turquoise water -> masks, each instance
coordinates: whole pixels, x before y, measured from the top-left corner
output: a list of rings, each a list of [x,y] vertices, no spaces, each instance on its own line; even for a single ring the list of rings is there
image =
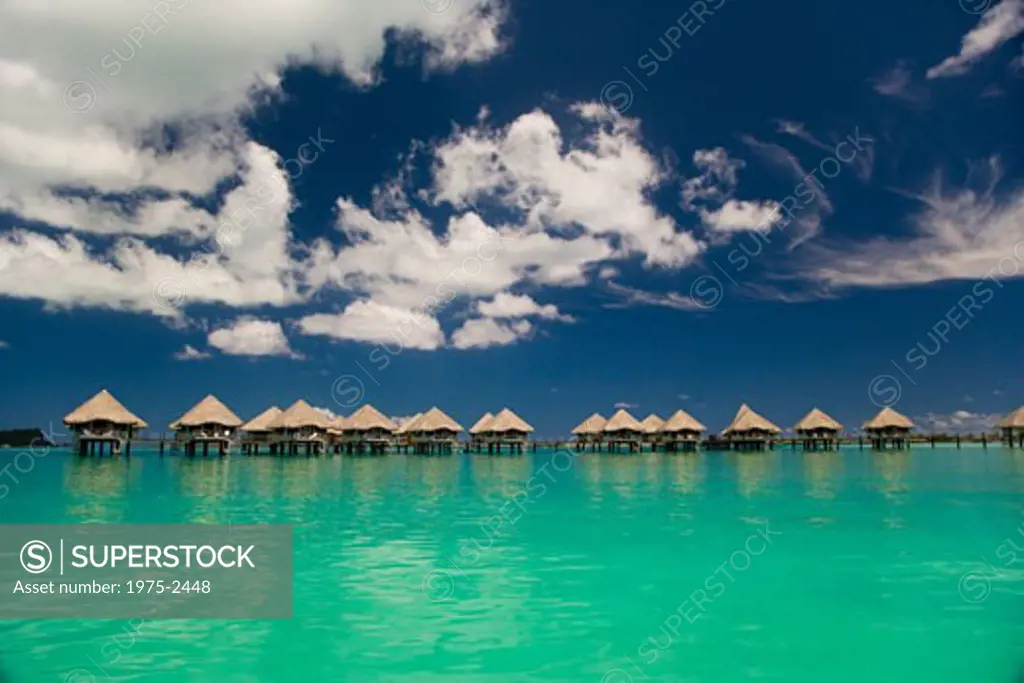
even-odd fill
[[[567,457],[547,452],[514,457],[482,456],[294,459],[244,458],[194,460],[138,452],[130,461],[84,460],[57,451],[18,471],[0,505],[2,523],[295,523],[295,619],[291,621],[56,621],[0,622],[0,657],[7,683],[57,681],[217,682],[400,681],[459,683],[549,681],[623,683],[647,681],[727,682],[766,679],[793,682],[1017,681],[1024,668],[1024,451],[921,447],[909,453],[876,454],[851,448],[839,454],[770,453]]]

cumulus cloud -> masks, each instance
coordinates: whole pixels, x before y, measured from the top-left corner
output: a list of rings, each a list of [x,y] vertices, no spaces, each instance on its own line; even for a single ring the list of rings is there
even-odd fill
[[[927,71],[927,78],[932,79],[962,75],[968,72],[971,66],[976,63],[1005,43],[1024,32],[1024,0],[1002,0],[982,14],[977,26],[970,31],[963,37],[959,53],[949,57]]]
[[[496,320],[492,318],[475,318],[467,321],[452,334],[452,343],[457,349],[484,348],[508,345],[528,336],[533,331],[533,326],[528,320],[521,320],[509,323]]]
[[[778,219],[778,203],[770,200],[739,200],[732,198],[738,185],[739,171],[746,166],[744,161],[731,157],[724,148],[719,148],[697,150],[693,157],[693,163],[700,172],[698,176],[686,179],[682,186],[682,207],[699,215],[705,228],[720,236],[743,231],[768,231]]]
[[[432,350],[443,346],[446,339],[437,319],[418,311],[391,306],[371,301],[357,301],[348,305],[343,312],[336,314],[321,313],[304,317],[298,323],[298,327],[304,334],[330,337],[335,339],[388,344],[417,349]]]
[[[0,4],[0,212],[14,215],[16,229],[0,238],[0,296],[41,300],[54,307],[91,306],[175,316],[192,303],[220,303],[237,308],[298,302],[295,272],[299,267],[289,259],[291,189],[277,153],[249,141],[241,123],[253,105],[279,93],[281,68],[300,62],[339,72],[365,87],[375,83],[388,38],[423,47],[426,69],[448,69],[489,58],[504,47],[499,33],[506,14],[500,0],[467,0],[433,15],[419,2],[384,0],[368,5],[354,0],[317,0],[286,8],[275,0],[196,2],[189,0],[141,0],[85,6],[68,0],[37,2],[14,0]],[[55,235],[31,230],[30,224],[45,224],[67,232]],[[213,192],[238,184],[221,204]],[[191,258],[180,259],[181,248],[192,250]],[[39,276],[60,271],[59,279]],[[113,243],[94,238],[113,235]]]
[[[730,200],[714,211],[704,212],[703,217],[704,223],[719,232],[727,233],[743,231],[751,231],[767,232],[780,217],[779,204],[773,201],[755,202],[739,200]]]
[[[494,318],[523,318],[535,316],[548,320],[554,320],[564,322],[572,322],[573,318],[559,312],[558,308],[552,304],[542,305],[527,295],[518,295],[502,292],[489,301],[480,302],[477,307],[477,312],[482,316]]]
[[[679,228],[672,218],[659,212],[647,195],[666,178],[656,159],[638,142],[638,121],[619,116],[611,110],[595,103],[581,103],[572,108],[576,116],[590,131],[585,140],[569,146],[551,115],[539,110],[521,116],[504,128],[495,130],[479,125],[459,131],[436,151],[435,198],[462,207],[484,198],[497,199],[520,213],[528,230],[577,228],[594,237],[615,239],[621,255],[642,254],[648,266],[680,267],[691,262],[702,251],[702,244],[690,233]]]
[[[41,300],[55,307],[90,306],[150,313],[163,316],[179,316],[183,307],[193,303],[220,303],[235,307],[288,304],[300,300],[288,252],[289,237],[288,217],[293,201],[288,181],[275,152],[254,143],[246,144],[242,184],[227,194],[221,210],[215,215],[194,209],[184,212],[195,222],[176,224],[201,240],[187,262],[162,252],[138,237],[121,237],[106,252],[94,248],[79,232],[84,226],[103,232],[105,226],[116,226],[111,207],[85,202],[51,200],[28,207],[32,219],[66,225],[80,230],[52,236],[19,228],[0,238],[0,295]],[[60,277],[43,277],[43,273],[59,273]]]
[[[291,349],[282,327],[280,323],[248,317],[241,317],[225,326],[210,333],[207,340],[209,345],[228,355],[245,356],[277,356],[298,357]]]

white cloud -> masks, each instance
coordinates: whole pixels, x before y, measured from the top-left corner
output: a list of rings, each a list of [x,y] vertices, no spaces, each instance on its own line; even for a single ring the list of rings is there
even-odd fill
[[[695,150],[692,163],[701,171],[699,176],[685,180],[682,189],[683,207],[692,210],[696,201],[709,201],[721,203],[731,198],[738,184],[738,172],[746,166],[744,161],[730,157],[725,148],[718,148]]]
[[[308,335],[326,336],[330,338],[374,343],[397,344],[403,347],[428,350],[440,348],[445,342],[445,336],[437,319],[423,312],[390,306],[372,301],[357,301],[348,305],[341,314],[316,314],[304,317],[298,323],[299,330]]]
[[[0,340],[0,350],[4,350],[10,348],[10,344],[4,340]]]
[[[703,212],[702,218],[705,224],[715,231],[726,233],[745,231],[753,231],[766,232],[780,219],[779,206],[777,202],[772,201],[756,202],[730,199],[718,209],[708,212]]]
[[[481,316],[495,318],[523,318],[534,316],[549,320],[555,320],[563,322],[573,322],[573,317],[561,314],[554,304],[541,305],[527,295],[516,295],[504,292],[498,294],[490,301],[480,302],[477,306],[477,311]]]
[[[1024,0],[1002,0],[983,14],[977,26],[970,31],[963,37],[959,54],[949,57],[927,71],[927,77],[931,79],[962,75],[968,72],[971,66],[1011,39],[1024,32]]]
[[[201,351],[190,345],[185,344],[183,348],[173,354],[173,359],[183,361],[201,360],[210,358],[212,356],[207,352]]]
[[[182,306],[202,301],[237,307],[296,303],[299,267],[290,257],[291,189],[277,153],[248,141],[240,123],[255,102],[278,95],[284,65],[308,62],[369,86],[386,48],[385,36],[425,46],[428,69],[448,69],[487,58],[503,48],[499,33],[506,12],[500,0],[466,0],[436,15],[416,1],[383,0],[370,6],[355,0],[310,0],[299,7],[284,6],[277,0],[230,0],[214,3],[173,0],[93,3],[87,8],[70,0],[0,2],[0,207],[20,220],[47,224],[71,232],[56,236],[19,227],[0,237],[0,296],[41,300],[51,307],[93,306],[178,317]],[[216,213],[206,210],[213,191],[241,175],[241,186],[231,192]],[[196,250],[188,261],[170,255],[174,247]],[[93,241],[96,234],[120,237],[114,243]]]
[[[621,255],[642,254],[648,266],[680,267],[689,263],[701,252],[703,245],[690,233],[680,229],[671,217],[661,214],[647,195],[666,179],[658,162],[639,142],[637,120],[622,118],[609,109],[593,102],[574,105],[573,112],[589,131],[584,141],[569,145],[551,115],[539,110],[520,116],[507,127],[495,131],[482,125],[460,130],[436,150],[435,199],[461,207],[484,198],[497,199],[522,215],[527,231],[581,229],[588,235],[617,240]]]
[[[193,211],[193,215],[202,217],[189,230],[205,241],[186,263],[155,249],[138,238],[124,237],[103,254],[74,232],[53,237],[25,230],[15,230],[0,238],[0,294],[16,298],[39,299],[54,307],[91,306],[152,313],[163,316],[179,316],[184,305],[200,302],[221,303],[231,306],[282,305],[300,300],[288,253],[288,214],[293,204],[287,177],[278,165],[279,157],[272,151],[250,142],[246,147],[243,184],[228,194],[217,216]],[[105,225],[104,208],[67,203],[61,208],[66,214],[96,226]],[[46,220],[56,220],[57,203],[53,203]],[[60,277],[41,277],[40,273],[60,273]],[[239,211],[248,204],[250,211]]]
[[[483,348],[508,345],[528,336],[533,329],[533,325],[529,321],[521,320],[510,323],[501,322],[492,318],[477,318],[468,320],[452,334],[452,343],[457,349]]]
[[[831,286],[856,286],[877,287],[922,284],[944,280],[993,278],[998,280],[1024,276],[1024,190],[1018,189],[1000,199],[995,196],[995,188],[1002,176],[1002,169],[997,159],[992,159],[982,168],[975,168],[976,172],[984,171],[987,186],[978,192],[968,189],[948,191],[937,174],[932,186],[923,194],[910,196],[922,202],[922,210],[912,218],[913,234],[908,237],[879,237],[860,243],[838,242],[809,251],[807,265],[813,278]]]
[[[226,326],[211,332],[208,336],[208,344],[228,355],[249,356],[282,356],[297,357],[290,347],[280,323],[247,317],[241,317]]]
[[[21,94],[0,97],[0,178],[18,179],[21,185],[62,184],[73,178],[98,187],[119,177],[122,189],[143,184],[144,164],[118,163],[142,153],[134,133],[153,123],[207,115],[233,116],[249,103],[253,85],[275,86],[280,68],[290,59],[339,70],[358,83],[368,84],[376,80],[375,67],[385,52],[385,34],[394,28],[396,36],[428,45],[427,65],[436,69],[487,59],[503,47],[498,33],[505,13],[498,1],[476,0],[454,3],[446,13],[430,14],[419,1],[382,0],[370,6],[355,0],[310,0],[296,7],[274,0],[225,0],[215,3],[182,0],[91,3],[88,7],[71,0],[11,0],[0,5],[0,45],[4,46],[0,88]],[[82,138],[94,142],[92,165],[73,163]],[[186,165],[198,178],[207,175],[200,157]],[[49,163],[62,148],[70,163]],[[173,160],[155,161],[152,170]]]
[[[724,148],[719,148],[696,150],[692,161],[701,174],[683,181],[681,206],[686,210],[697,213],[706,229],[719,236],[748,230],[768,231],[778,219],[778,203],[769,200],[755,201],[733,199],[737,187],[739,171],[746,166],[744,161],[730,157]],[[718,206],[709,210],[708,206]]]
[[[632,403],[626,402],[617,402],[614,404],[614,408],[619,409],[623,409],[627,410],[632,409],[639,407],[639,404]]]

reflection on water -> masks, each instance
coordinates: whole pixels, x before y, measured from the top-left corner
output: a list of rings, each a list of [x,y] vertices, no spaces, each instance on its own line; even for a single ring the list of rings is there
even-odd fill
[[[698,453],[680,453],[667,455],[664,460],[667,467],[668,479],[673,490],[683,493],[695,493],[701,491],[705,473],[706,457]]]
[[[475,455],[467,456],[467,465],[470,470],[476,494],[485,498],[509,498],[522,490],[525,481],[529,479],[534,468],[534,463],[532,455],[506,456]]]
[[[807,495],[812,498],[833,500],[836,496],[837,483],[842,470],[842,457],[838,452],[832,451],[815,452],[809,451],[802,453],[803,466]]]
[[[775,450],[761,452],[748,452],[728,453],[728,460],[736,469],[738,491],[745,497],[750,497],[760,492],[773,483],[778,465],[778,456]]]
[[[68,495],[65,499],[66,514],[73,518],[81,518],[81,522],[98,523],[118,523],[124,519],[127,492],[137,481],[144,463],[130,458],[84,458],[75,456],[64,459],[64,487]]]
[[[877,484],[878,490],[882,492],[886,497],[894,502],[899,502],[902,494],[910,491],[910,485],[907,477],[912,461],[912,453],[909,449],[901,451],[872,451],[871,456],[871,461],[878,475]]]
[[[520,456],[227,458],[135,457],[130,461],[49,456],[0,505],[3,522],[270,522],[295,524],[295,619],[281,622],[160,622],[141,625],[139,638],[112,662],[107,645],[123,624],[84,620],[11,622],[4,625],[4,663],[13,681],[67,680],[67,673],[86,668],[94,680],[213,683],[333,680],[544,681],[595,683],[632,656],[648,680],[748,681],[753,660],[762,676],[797,683],[923,680],[998,680],[1024,637],[1018,602],[1022,578],[1007,570],[983,606],[968,604],[957,595],[962,572],[983,567],[978,557],[997,558],[996,548],[1021,525],[1024,452],[966,449],[918,453],[869,451],[596,455],[573,456],[571,468],[540,479],[546,492],[531,494],[521,508],[505,504],[554,456],[545,452]],[[727,591],[651,665],[632,655],[724,561],[743,562],[746,538],[767,527],[779,534],[748,569],[723,576]],[[950,506],[948,491],[969,472],[971,495]],[[433,574],[445,581],[446,595],[425,595],[424,581]],[[964,632],[974,635],[971,648],[962,648]]]

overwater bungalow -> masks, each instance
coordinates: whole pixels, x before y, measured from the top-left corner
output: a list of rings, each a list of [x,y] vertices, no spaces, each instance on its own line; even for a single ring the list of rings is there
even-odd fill
[[[662,441],[661,429],[664,425],[665,421],[655,414],[651,413],[640,423],[644,431],[642,439],[643,444],[649,445],[651,452],[657,451],[658,446]]]
[[[405,431],[408,436],[414,452],[419,454],[450,453],[457,451],[458,441],[458,434],[463,431],[462,427],[449,416],[436,407],[432,407],[413,422]]]
[[[345,449],[346,444],[345,433],[347,422],[347,417],[339,415],[329,423],[328,428],[329,442],[327,447],[337,454],[342,453]]]
[[[869,437],[873,449],[882,450],[891,448],[901,450],[910,447],[910,433],[914,426],[910,419],[890,407],[884,407],[876,416],[863,425],[863,430]]]
[[[470,428],[468,432],[470,436],[470,451],[481,452],[485,442],[485,435],[488,431],[487,427],[494,419],[494,414],[487,412]]]
[[[241,445],[243,453],[259,456],[261,448],[266,448],[266,452],[270,452],[272,430],[270,428],[270,424],[281,415],[283,411],[274,405],[244,424],[240,427],[241,437]]]
[[[585,451],[588,444],[591,451],[600,450],[601,443],[603,442],[603,429],[607,421],[604,417],[597,413],[594,413],[574,428],[572,431],[575,441],[577,451]]]
[[[751,409],[745,402],[739,409],[731,422],[722,432],[730,450],[749,450],[762,451],[774,447],[776,438],[780,435],[782,430],[777,426]]]
[[[843,426],[827,414],[815,407],[798,422],[793,428],[805,451],[822,450],[832,450],[838,447],[839,439],[842,432]]]
[[[631,453],[640,450],[645,432],[642,424],[625,409],[620,409],[609,419],[601,431],[609,452],[618,451],[620,446],[625,446]]]
[[[331,419],[324,413],[312,407],[301,398],[274,419],[268,425],[271,432],[271,453],[282,455],[318,455],[324,453],[330,440],[329,430],[331,425]]]
[[[65,416],[63,422],[73,433],[72,447],[80,456],[109,454],[130,456],[131,448],[131,440],[137,430],[147,428],[148,424],[130,411],[107,391],[105,388]]]
[[[395,444],[395,434],[399,428],[395,422],[381,413],[370,404],[365,404],[350,416],[339,421],[342,434],[341,441],[345,448],[345,452],[349,454],[385,454]]]
[[[1015,445],[1024,448],[1024,405],[1013,411],[1001,419],[998,425],[1003,439],[1011,447]]]
[[[534,428],[508,408],[504,408],[486,424],[482,437],[488,448],[488,453],[501,453],[503,447],[507,446],[510,453],[522,453]]]
[[[395,445],[396,449],[407,453],[412,444],[411,437],[409,433],[409,429],[416,421],[422,417],[422,413],[417,413],[411,417],[398,422],[398,427],[395,433]]]
[[[195,456],[201,447],[203,457],[212,453],[221,456],[226,455],[229,451],[237,429],[243,424],[241,419],[213,395],[208,395],[178,419],[171,424],[175,432],[175,440],[182,445],[186,455]]]
[[[704,425],[683,410],[677,410],[664,424],[661,428],[662,442],[666,451],[696,451],[699,446],[701,435],[706,429]]]

